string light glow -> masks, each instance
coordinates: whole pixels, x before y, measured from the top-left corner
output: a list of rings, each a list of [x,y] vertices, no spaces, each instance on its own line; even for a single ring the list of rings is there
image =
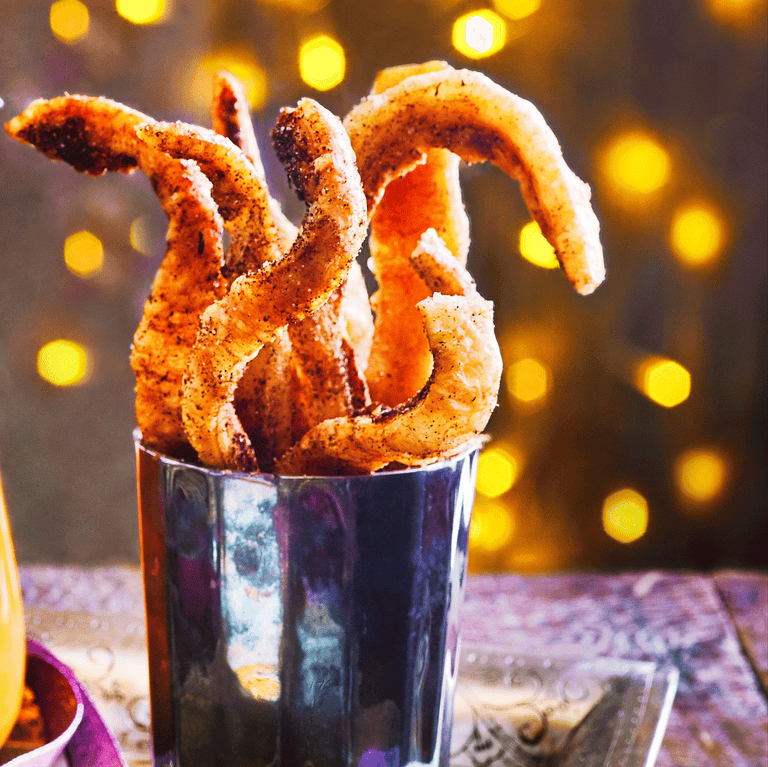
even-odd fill
[[[704,0],[708,11],[716,21],[722,24],[736,27],[748,32],[751,27],[755,27],[760,14],[765,12],[766,0]]]
[[[642,361],[638,366],[636,374],[636,384],[641,392],[654,402],[665,407],[673,407],[679,405],[687,399],[691,391],[691,375],[681,364],[667,358],[652,356]]]
[[[530,262],[538,266],[549,269],[559,268],[559,264],[553,247],[546,239],[542,233],[539,224],[532,220],[521,229],[519,239],[519,246],[521,255]]]
[[[515,456],[500,446],[491,446],[482,452],[479,458],[477,480],[476,486],[478,493],[488,498],[496,498],[507,492],[514,485],[519,473],[519,464]]]
[[[81,277],[88,277],[100,271],[103,265],[104,255],[103,246],[99,238],[88,231],[82,230],[66,238],[64,245],[64,258],[66,265],[71,272]]]
[[[326,35],[321,35],[306,42],[301,46],[299,57],[299,67],[302,80],[309,86],[321,91],[327,91],[341,83],[344,79],[346,65],[344,49],[337,41]]]
[[[37,369],[40,376],[49,383],[62,387],[78,385],[84,381],[88,372],[88,355],[85,348],[71,340],[59,339],[45,344],[39,351],[37,357]]]
[[[519,20],[529,16],[536,12],[541,6],[541,0],[493,0],[493,5],[497,11],[512,20]]]
[[[457,51],[469,58],[476,59],[483,58],[494,54],[504,47],[506,40],[506,23],[499,15],[488,9],[481,9],[461,16],[454,23],[452,33],[452,42]]]
[[[671,174],[671,163],[668,151],[649,135],[638,131],[633,131],[619,135],[611,142],[604,157],[604,172],[617,191],[633,194],[645,195],[658,191],[668,182]]]
[[[541,401],[545,398],[551,386],[551,375],[549,369],[536,359],[529,357],[517,361],[509,366],[506,371],[506,384],[509,394],[515,399],[523,403],[532,403]]]
[[[129,237],[130,243],[133,249],[145,255],[149,255],[149,235],[146,221],[144,217],[139,217],[131,223],[129,231]]]
[[[693,448],[680,455],[675,464],[675,475],[677,487],[684,500],[695,505],[704,505],[712,503],[720,497],[725,486],[727,478],[727,463],[722,453],[714,449],[700,448]]]
[[[474,508],[469,535],[469,542],[470,548],[488,553],[493,553],[504,549],[515,535],[515,519],[510,508],[498,501],[479,499]]]
[[[88,7],[78,0],[58,0],[50,6],[49,20],[51,29],[56,37],[64,42],[71,44],[80,40],[86,36],[88,32],[90,19]]]
[[[629,488],[624,488],[608,496],[604,502],[602,512],[603,528],[608,535],[620,543],[630,543],[636,541],[644,535],[647,529],[648,519],[648,507],[646,499],[635,491]]]
[[[116,9],[119,15],[131,22],[135,24],[151,24],[161,22],[166,14],[166,4],[165,0],[116,0]]]
[[[670,232],[670,244],[674,253],[680,261],[691,266],[705,265],[715,260],[721,253],[725,239],[725,229],[722,216],[712,207],[703,203],[692,203],[676,210],[673,216]]]
[[[239,79],[243,86],[250,108],[254,110],[260,110],[266,101],[268,89],[268,82],[265,70],[254,57],[252,50],[246,47],[234,47],[220,49],[192,62],[188,71],[186,92],[189,108],[198,113],[209,113],[213,78],[221,70],[228,70]]]

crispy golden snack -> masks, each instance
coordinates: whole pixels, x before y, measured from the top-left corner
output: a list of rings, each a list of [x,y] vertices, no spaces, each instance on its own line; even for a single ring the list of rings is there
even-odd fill
[[[232,240],[225,257],[225,269],[228,277],[233,278],[266,262],[280,258],[286,246],[284,234],[278,227],[273,217],[266,188],[261,182],[253,166],[241,150],[228,139],[208,129],[179,122],[153,122],[140,126],[137,130],[141,139],[151,146],[173,157],[194,160],[213,184],[213,196]]]
[[[428,229],[421,237],[410,258],[413,267],[432,293],[438,293],[446,295],[469,295],[476,292],[476,285],[471,275],[465,268],[461,266],[434,229]]]
[[[434,295],[423,300],[419,305],[434,361],[432,374],[422,390],[407,403],[392,409],[381,409],[371,414],[325,421],[311,430],[277,464],[281,474],[294,475],[368,473],[394,463],[414,465],[437,461],[456,452],[482,432],[495,406],[502,369],[501,357],[494,333],[492,304],[474,294],[467,296]]]
[[[229,139],[236,146],[241,149],[251,164],[257,179],[261,185],[267,198],[268,207],[277,229],[280,243],[284,251],[288,249],[296,235],[296,227],[285,217],[279,204],[269,193],[257,140],[254,132],[248,103],[241,82],[230,72],[222,69],[215,78],[211,112],[212,126],[215,132]]]
[[[266,344],[248,364],[235,394],[235,407],[241,422],[254,448],[258,464],[265,471],[271,471],[277,456],[281,455],[295,439],[296,402],[300,394],[296,386],[294,354],[288,332],[279,332],[273,344]],[[211,111],[212,126],[215,132],[227,138],[242,151],[251,165],[266,198],[268,209],[264,215],[271,218],[277,231],[279,249],[284,252],[288,250],[298,230],[284,215],[279,204],[269,193],[260,152],[252,124],[250,110],[241,82],[231,73],[223,70],[215,77]],[[256,271],[263,262],[262,254],[252,253],[254,260],[242,259],[238,266],[245,271]]]
[[[260,391],[254,393],[254,403],[247,403],[247,393],[249,385],[262,383],[267,387],[274,374],[283,381],[282,391],[289,395],[300,410],[294,420],[294,435],[297,439],[312,425],[327,418],[352,413],[357,405],[352,391],[367,391],[357,371],[358,365],[348,365],[348,351],[351,346],[356,357],[367,354],[370,347],[369,337],[372,333],[372,319],[367,290],[362,293],[356,287],[364,280],[356,262],[350,271],[351,280],[336,299],[327,302],[311,316],[289,326],[287,343],[292,346],[292,357],[273,354],[264,349],[248,366],[253,368],[241,383],[239,398],[243,407],[252,413],[258,406]],[[230,73],[220,72],[215,82],[211,121],[216,132],[228,137],[242,150],[251,163],[263,186],[271,214],[287,250],[296,235],[296,228],[285,219],[279,205],[268,193],[260,154],[252,126],[249,109],[240,82]],[[274,370],[264,365],[274,365],[278,360],[295,365],[299,391],[293,392],[285,385],[287,369]],[[258,419],[250,418],[249,436],[257,436],[259,442],[270,441],[272,436],[254,431]],[[261,421],[266,425],[272,421],[268,413],[263,413]],[[259,464],[263,467],[270,465],[262,458]],[[252,272],[258,264],[247,269]]]
[[[598,222],[590,203],[590,189],[566,165],[556,138],[537,109],[530,103],[512,94],[482,74],[467,70],[443,70],[410,77],[380,94],[368,97],[347,116],[345,124],[354,148],[370,211],[374,209],[390,181],[425,161],[425,151],[435,147],[448,148],[468,162],[490,161],[520,183],[522,194],[530,212],[553,247],[566,275],[578,292],[588,295],[603,281],[605,274]]]
[[[175,453],[187,442],[181,416],[181,384],[188,356],[196,335],[199,317],[206,307],[223,295],[224,287],[219,271],[222,254],[222,223],[211,195],[211,185],[194,162],[173,159],[140,141],[135,131],[139,125],[152,122],[152,118],[108,99],[79,96],[65,96],[35,102],[6,125],[8,133],[19,140],[30,143],[52,159],[65,161],[77,170],[94,176],[109,171],[131,172],[138,167],[148,175],[169,219],[166,254],[155,279],[134,339],[131,361],[136,377],[136,417],[144,440],[148,445],[164,452]]]
[[[423,231],[434,228],[462,264],[466,263],[469,241],[469,221],[463,204],[459,178],[459,157],[445,149],[431,149],[426,154],[426,161],[405,175],[391,181],[372,213],[370,237],[371,264],[379,287],[372,299],[376,315],[372,351],[365,375],[374,401],[391,407],[406,401],[422,388],[429,374],[432,363],[421,315],[415,305],[431,293],[414,272],[409,257]],[[433,61],[422,64],[392,67],[378,72],[372,92],[377,95],[413,75],[452,69],[446,62]]]
[[[284,258],[266,262],[258,272],[241,275],[233,282],[227,295],[205,311],[184,382],[183,416],[189,439],[204,464],[253,471],[257,465],[254,451],[232,404],[237,385],[247,364],[264,344],[273,342],[279,329],[316,311],[345,280],[347,273],[361,246],[366,232],[366,206],[349,140],[339,120],[313,100],[303,99],[295,109],[282,110],[274,134],[275,145],[296,190],[309,206],[293,246]]]

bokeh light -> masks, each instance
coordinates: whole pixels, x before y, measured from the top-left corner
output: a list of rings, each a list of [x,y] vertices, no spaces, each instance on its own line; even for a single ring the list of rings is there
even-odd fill
[[[705,0],[706,9],[716,21],[722,24],[735,27],[747,31],[757,26],[756,22],[759,16],[765,14],[766,0]]]
[[[263,107],[267,97],[268,83],[266,72],[255,57],[251,48],[243,46],[224,48],[211,52],[200,58],[193,60],[188,70],[185,92],[188,108],[197,113],[208,115],[212,96],[214,78],[219,71],[228,70],[239,79],[243,86],[250,108],[256,110]]]
[[[90,18],[88,7],[78,0],[58,0],[51,5],[49,16],[51,30],[56,37],[64,42],[71,44],[80,40],[86,36],[89,30]]]
[[[480,499],[475,503],[469,535],[469,545],[471,549],[487,553],[494,553],[500,551],[506,547],[514,536],[516,524],[512,510],[500,501]]]
[[[520,467],[517,459],[510,451],[499,445],[493,445],[483,450],[478,461],[477,490],[479,494],[489,498],[496,498],[507,492],[514,484],[518,476]]]
[[[521,229],[519,237],[519,246],[521,255],[530,262],[538,266],[549,269],[559,268],[559,264],[554,249],[544,236],[537,222],[531,221]]]
[[[609,144],[603,160],[605,175],[617,191],[634,195],[646,195],[659,191],[668,181],[671,174],[671,163],[668,151],[651,136],[641,131],[630,131],[616,136]]]
[[[452,44],[458,52],[469,58],[476,59],[482,58],[495,54],[504,47],[506,40],[506,25],[504,19],[489,9],[483,9],[462,15],[454,23],[452,33]]]
[[[691,203],[677,209],[673,215],[670,231],[670,245],[675,255],[682,262],[693,267],[711,263],[720,255],[725,241],[725,227],[722,215],[711,206],[704,203]]]
[[[104,255],[103,245],[97,236],[86,230],[82,230],[67,237],[64,244],[64,258],[66,265],[71,272],[81,277],[88,277],[100,271],[103,265]]]
[[[272,5],[284,8],[288,10],[306,13],[313,13],[322,9],[328,4],[329,0],[259,0],[262,2]]]
[[[665,407],[673,407],[679,405],[689,397],[691,390],[691,376],[687,369],[675,361],[663,357],[651,356],[645,359],[638,365],[636,375],[636,383],[641,392],[654,402]]]
[[[344,49],[337,41],[326,35],[321,35],[302,44],[299,54],[299,66],[301,79],[309,86],[321,91],[330,90],[342,82],[344,78],[346,65]]]
[[[727,462],[724,456],[719,450],[699,447],[687,450],[678,457],[675,463],[675,477],[678,490],[682,498],[689,503],[697,505],[705,505],[713,503],[721,496],[727,480]]]
[[[116,9],[119,15],[131,22],[135,24],[151,24],[159,22],[163,20],[166,14],[166,0],[116,0]]]
[[[528,404],[541,402],[546,396],[551,386],[551,373],[545,365],[531,357],[526,357],[513,363],[507,367],[505,375],[507,390],[514,399],[522,403]]]
[[[39,351],[37,357],[37,369],[40,377],[49,383],[61,387],[72,386],[82,383],[86,378],[88,371],[88,355],[86,349],[74,341],[63,339],[58,339],[45,344]]]
[[[129,240],[133,249],[144,255],[149,255],[149,235],[146,217],[139,217],[131,223],[129,230]]]
[[[512,20],[519,20],[528,17],[537,11],[541,6],[541,0],[493,0],[494,8],[500,13]]]
[[[644,497],[631,488],[624,488],[609,495],[604,502],[602,512],[602,518],[603,528],[610,537],[621,543],[630,543],[636,541],[644,535],[647,529],[648,519],[648,505]]]

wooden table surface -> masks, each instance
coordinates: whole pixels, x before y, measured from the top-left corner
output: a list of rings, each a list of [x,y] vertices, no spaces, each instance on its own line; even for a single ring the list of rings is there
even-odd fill
[[[499,644],[540,653],[576,652],[589,657],[611,657],[649,661],[676,667],[680,674],[677,694],[656,764],[660,767],[768,767],[768,574],[730,571],[706,574],[653,571],[621,574],[565,574],[534,576],[470,576],[465,603],[462,634],[466,641]],[[89,568],[21,567],[22,588],[29,634],[43,641],[91,687],[98,690],[101,709],[118,736],[131,767],[149,764],[145,634],[140,570],[131,567]],[[122,668],[122,677],[115,678],[116,667]]]

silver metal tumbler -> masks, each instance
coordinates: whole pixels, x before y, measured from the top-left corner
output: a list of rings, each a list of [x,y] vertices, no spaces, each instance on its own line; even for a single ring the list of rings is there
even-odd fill
[[[459,609],[463,598],[469,525],[474,496],[477,451],[424,468],[348,477],[288,477],[212,470],[165,457],[136,442],[142,553],[147,616],[154,759],[155,767],[397,767],[448,764],[453,697],[458,669]]]

